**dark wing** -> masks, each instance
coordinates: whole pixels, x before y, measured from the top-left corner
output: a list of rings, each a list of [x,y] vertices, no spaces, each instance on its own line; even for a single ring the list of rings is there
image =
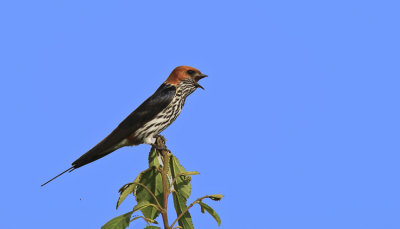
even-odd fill
[[[78,159],[72,163],[73,168],[75,169],[92,162],[116,150],[115,146],[116,146],[123,140],[133,133],[141,127],[146,123],[151,120],[160,112],[169,105],[173,98],[175,94],[176,90],[175,86],[163,83],[156,91],[155,93],[146,100],[124,120],[119,124],[117,128],[112,131],[109,135],[90,150]]]

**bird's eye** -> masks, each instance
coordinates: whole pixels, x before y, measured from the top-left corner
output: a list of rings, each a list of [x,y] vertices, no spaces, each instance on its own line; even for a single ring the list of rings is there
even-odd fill
[[[192,70],[188,70],[187,73],[190,75],[192,75],[196,72]]]

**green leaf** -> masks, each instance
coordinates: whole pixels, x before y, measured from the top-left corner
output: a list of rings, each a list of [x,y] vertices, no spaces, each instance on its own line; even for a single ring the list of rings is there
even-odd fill
[[[224,196],[221,194],[213,194],[215,195],[210,195],[210,197],[209,198],[215,201],[220,201]]]
[[[133,212],[149,208],[153,208],[158,209],[158,206],[154,204],[150,203],[146,201],[142,201],[137,204],[132,211],[122,215],[114,218],[105,224],[102,228],[103,229],[124,229],[128,227],[130,222],[140,218],[142,218],[147,222],[154,223],[158,223],[153,219],[152,219],[145,217],[140,216],[134,217],[131,221],[130,219]]]
[[[154,167],[159,167],[159,166],[163,164],[161,164],[162,162],[162,158],[158,152],[154,147],[152,147],[148,157],[149,164],[149,168],[153,167],[156,166]],[[161,160],[161,163],[160,162]]]
[[[199,203],[201,207],[201,212],[204,213],[204,209],[217,221],[218,225],[219,227],[221,223],[221,220],[219,216],[216,212],[216,211],[206,204],[200,201]]]
[[[186,171],[175,156],[171,156],[170,160],[170,164],[171,174],[173,178],[177,177],[174,186],[175,191],[171,194],[173,194],[174,205],[176,212],[178,216],[187,208],[187,200],[190,195],[191,191],[190,176],[183,175],[179,177],[179,173],[180,174],[186,173]],[[190,213],[187,211],[178,221],[179,225],[186,229],[192,229],[194,228]]]
[[[144,220],[148,223],[151,223],[158,224],[158,222],[154,220],[141,216],[138,216],[134,217],[131,221],[131,222],[135,220],[140,219],[140,218]]]
[[[129,183],[125,185],[118,191],[120,192],[120,196],[117,202],[116,208],[117,210],[119,206],[131,192],[132,194],[136,186],[136,184],[130,183]]]
[[[146,186],[156,197],[159,203],[162,203],[163,195],[162,196],[163,191],[162,180],[161,174],[157,171],[155,167],[151,169],[144,173],[140,181],[140,183]],[[138,205],[145,203],[151,203],[157,206],[157,202],[154,199],[152,195],[143,187],[139,185],[134,193]],[[144,208],[140,209],[146,218],[154,219],[158,216],[160,212],[154,208]]]
[[[150,171],[150,168],[141,172],[132,183],[129,183],[120,188],[119,192],[120,194],[120,196],[117,202],[117,204],[116,208],[118,209],[119,206],[125,199],[129,194],[134,192],[137,185],[137,184],[134,183],[139,183],[141,178],[145,172],[146,173],[149,169]]]
[[[178,175],[183,175],[187,176],[192,175],[199,175],[200,173],[196,171],[188,171],[184,172]]]
[[[189,198],[189,197],[191,193],[191,186],[190,182],[191,180],[190,176],[182,175],[179,174],[183,174],[187,172],[184,168],[179,162],[177,158],[175,156],[171,156],[170,163],[170,167],[172,175],[173,178],[177,177],[174,187],[175,191],[179,192],[185,199]]]
[[[151,168],[143,172],[140,178],[140,183],[146,186],[156,197],[159,203],[162,203],[163,197],[163,188],[162,177],[159,171],[161,158],[157,150],[153,147],[149,154],[149,167]],[[145,188],[141,186],[137,186],[134,193],[136,200],[139,205],[142,201],[158,205],[152,196]],[[160,213],[161,212],[151,207],[148,207],[141,209],[143,215],[147,218],[153,219],[157,218]]]
[[[147,227],[143,229],[161,229],[161,228],[156,226],[152,226],[148,225],[149,226],[145,226]]]
[[[145,209],[143,208],[151,207],[157,209],[155,210],[159,210],[157,205],[150,203],[146,201],[142,201],[140,202],[135,206],[133,210],[134,212],[140,210]]]
[[[185,198],[177,192],[173,192],[173,194],[174,206],[178,217],[185,209],[187,209],[187,199]],[[186,229],[194,229],[194,228],[191,216],[188,210],[178,221],[179,225]]]
[[[114,218],[109,221],[104,225],[100,228],[103,229],[124,229],[128,227],[130,222],[131,215],[132,215],[134,211],[130,211],[132,212],[129,212]]]

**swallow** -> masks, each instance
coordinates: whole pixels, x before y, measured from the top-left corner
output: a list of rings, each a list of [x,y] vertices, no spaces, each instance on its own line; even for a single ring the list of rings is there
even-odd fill
[[[109,154],[122,147],[143,144],[155,145],[156,137],[171,124],[174,122],[181,112],[187,97],[191,94],[198,88],[205,89],[197,82],[201,79],[208,76],[201,73],[198,69],[188,66],[179,66],[174,69],[169,76],[154,93],[130,114],[106,137],[96,145],[72,163],[71,167],[40,186],[43,186],[67,172],[71,172],[76,169],[95,161]]]

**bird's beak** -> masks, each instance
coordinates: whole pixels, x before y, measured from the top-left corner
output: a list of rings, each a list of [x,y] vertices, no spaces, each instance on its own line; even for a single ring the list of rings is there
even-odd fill
[[[194,77],[195,86],[198,87],[202,88],[204,91],[204,88],[197,82],[201,79],[207,77],[207,75],[201,74],[203,75],[198,75]]]

